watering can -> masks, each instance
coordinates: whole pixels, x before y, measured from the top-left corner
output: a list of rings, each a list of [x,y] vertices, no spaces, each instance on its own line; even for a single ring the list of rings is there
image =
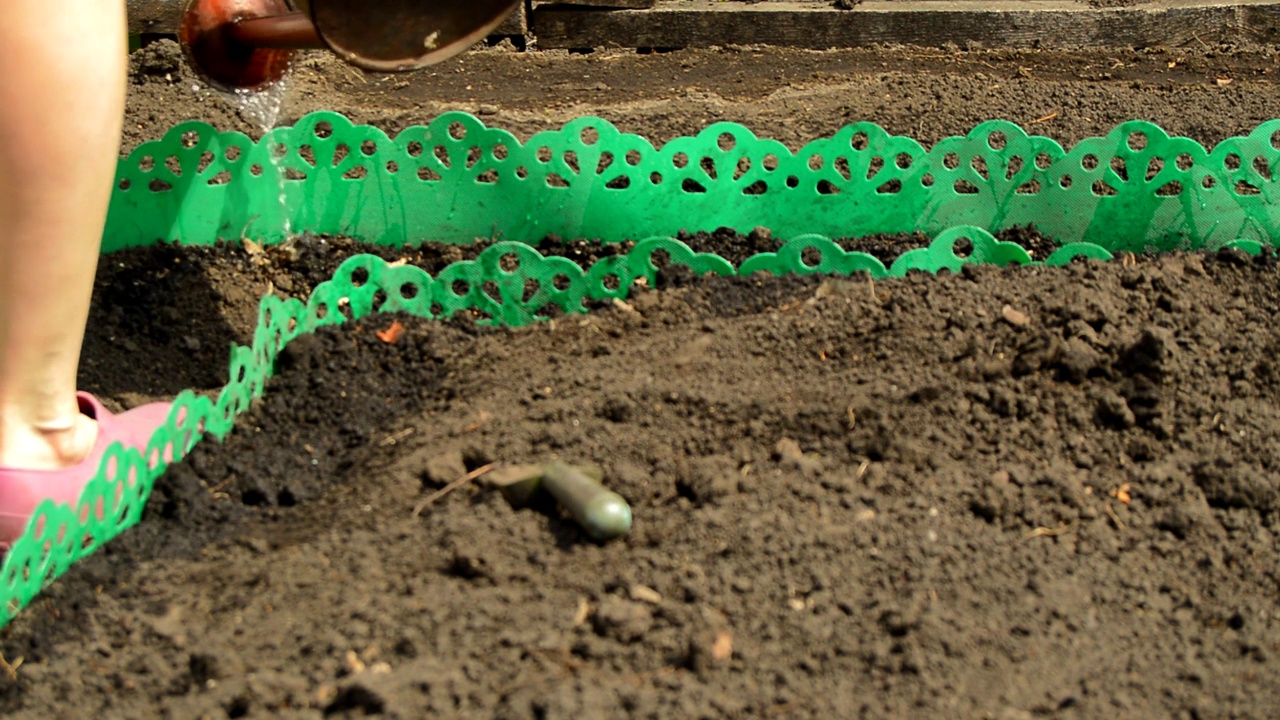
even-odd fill
[[[364,0],[186,0],[178,37],[194,69],[211,84],[227,90],[262,90],[284,78],[297,50],[327,49],[349,64],[370,72],[400,72],[416,70],[449,59],[485,37],[521,4],[522,0]]]

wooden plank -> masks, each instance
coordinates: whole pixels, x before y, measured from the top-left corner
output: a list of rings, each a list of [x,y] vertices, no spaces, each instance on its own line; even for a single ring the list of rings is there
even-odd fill
[[[128,29],[131,35],[147,34],[176,35],[179,27],[182,8],[184,4],[183,0],[127,0]],[[528,33],[527,6],[523,5],[513,13],[493,32],[493,36],[522,36]]]
[[[621,8],[632,9],[645,9],[655,7],[657,0],[559,0],[559,4],[568,5],[601,8],[608,8],[617,9]]]
[[[1185,44],[1275,40],[1280,32],[1280,0],[1239,0],[1230,3],[1207,0],[1163,0],[1125,7],[1097,8],[1068,0],[938,0],[911,2],[868,0],[851,11],[837,10],[826,3],[785,1],[749,3],[726,3],[713,0],[662,0],[651,10],[586,11],[563,4],[535,5],[530,22],[540,48],[578,49],[604,47],[673,48],[760,44],[815,49],[868,46],[883,43],[936,47],[952,44],[1023,48],[1124,47],[1176,46]]]
[[[528,34],[527,8],[528,2],[526,2],[504,20],[491,34],[492,36],[501,37],[524,36]]]

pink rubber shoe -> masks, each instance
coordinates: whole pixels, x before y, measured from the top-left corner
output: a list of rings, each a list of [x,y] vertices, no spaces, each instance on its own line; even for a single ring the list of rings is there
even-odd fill
[[[99,432],[95,447],[78,465],[59,470],[30,470],[0,467],[0,552],[11,546],[25,531],[29,520],[38,504],[46,498],[73,506],[79,500],[82,490],[96,475],[108,447],[115,442],[144,451],[154,431],[166,421],[171,408],[171,403],[154,403],[138,407],[118,415],[112,414],[94,397],[86,393],[77,393],[81,413],[98,420]]]

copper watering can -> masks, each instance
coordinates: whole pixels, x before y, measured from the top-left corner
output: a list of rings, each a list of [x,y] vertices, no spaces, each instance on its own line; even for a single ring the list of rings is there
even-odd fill
[[[296,50],[325,48],[352,65],[371,72],[401,72],[419,69],[452,58],[485,37],[521,4],[521,0],[472,0],[465,2],[441,0],[188,0],[179,32],[180,41],[195,70],[213,85],[229,90],[259,90],[278,82],[287,72]]]

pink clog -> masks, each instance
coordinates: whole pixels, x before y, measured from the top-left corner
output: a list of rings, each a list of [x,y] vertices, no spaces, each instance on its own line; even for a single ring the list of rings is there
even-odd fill
[[[141,406],[118,415],[112,414],[94,397],[86,393],[77,393],[81,413],[98,420],[99,433],[95,447],[78,465],[59,470],[30,470],[0,467],[0,552],[6,549],[24,533],[29,520],[38,504],[46,498],[73,506],[79,500],[82,490],[97,473],[108,447],[115,442],[144,451],[154,431],[166,421],[171,408],[170,403],[154,403]]]

